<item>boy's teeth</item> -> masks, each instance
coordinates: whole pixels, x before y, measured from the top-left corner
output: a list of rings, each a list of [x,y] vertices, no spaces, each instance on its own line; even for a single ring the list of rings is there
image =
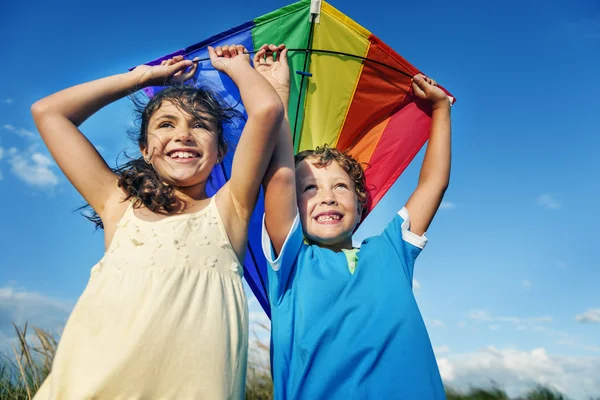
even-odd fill
[[[318,217],[318,222],[322,222],[334,220],[339,220],[341,216],[337,215],[326,215]]]

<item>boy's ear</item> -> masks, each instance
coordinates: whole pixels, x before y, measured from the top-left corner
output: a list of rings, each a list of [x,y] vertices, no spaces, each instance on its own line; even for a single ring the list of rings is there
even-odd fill
[[[366,203],[364,203],[358,202],[357,211],[357,225],[362,219],[363,213]]]
[[[217,163],[218,163],[222,162],[225,156],[226,152],[224,149],[220,148],[219,148],[218,152],[218,156]]]

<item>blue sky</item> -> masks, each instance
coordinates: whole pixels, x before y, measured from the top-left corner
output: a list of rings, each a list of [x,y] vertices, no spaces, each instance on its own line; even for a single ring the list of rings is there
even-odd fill
[[[450,90],[458,100],[453,111],[453,160],[451,184],[442,207],[428,232],[430,243],[417,261],[415,293],[425,319],[445,382],[457,387],[497,381],[516,395],[534,381],[553,384],[575,398],[600,394],[600,297],[598,290],[600,271],[597,252],[600,194],[600,128],[600,3],[592,1],[555,2],[529,1],[484,2],[471,0],[457,3],[434,0],[419,5],[393,0],[377,0],[368,4],[352,0],[331,3],[378,36],[408,60]],[[59,171],[37,135],[28,109],[35,100],[68,86],[112,74],[176,50],[287,4],[281,1],[266,0],[250,6],[240,0],[183,3],[109,1],[97,2],[4,2],[0,8],[0,77],[0,333],[0,342],[12,338],[10,320],[59,329],[86,284],[90,268],[103,256],[102,234],[75,211],[83,201]],[[135,150],[124,134],[132,120],[129,104],[125,99],[105,108],[81,127],[111,164],[122,149]],[[357,239],[378,233],[404,203],[416,184],[422,152],[359,230]],[[260,309],[251,301],[254,318],[260,320]]]

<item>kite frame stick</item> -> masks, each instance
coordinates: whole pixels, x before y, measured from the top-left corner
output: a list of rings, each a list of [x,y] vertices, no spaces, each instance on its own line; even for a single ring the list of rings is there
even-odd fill
[[[413,77],[412,75],[404,71],[397,68],[376,60],[369,58],[349,53],[342,52],[330,50],[304,48],[306,49],[297,48],[292,49],[288,49],[288,52],[292,52],[321,53],[346,56],[363,60],[364,61],[368,61],[395,71],[412,79]],[[192,60],[195,63],[206,61],[210,61],[210,58],[202,58],[204,59]],[[253,51],[245,53],[250,55],[254,54],[258,51]]]

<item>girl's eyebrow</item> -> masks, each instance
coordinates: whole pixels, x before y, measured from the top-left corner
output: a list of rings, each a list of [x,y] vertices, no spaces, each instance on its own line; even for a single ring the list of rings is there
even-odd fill
[[[177,116],[169,114],[163,114],[159,116],[154,120],[157,121],[164,119],[177,119]]]

